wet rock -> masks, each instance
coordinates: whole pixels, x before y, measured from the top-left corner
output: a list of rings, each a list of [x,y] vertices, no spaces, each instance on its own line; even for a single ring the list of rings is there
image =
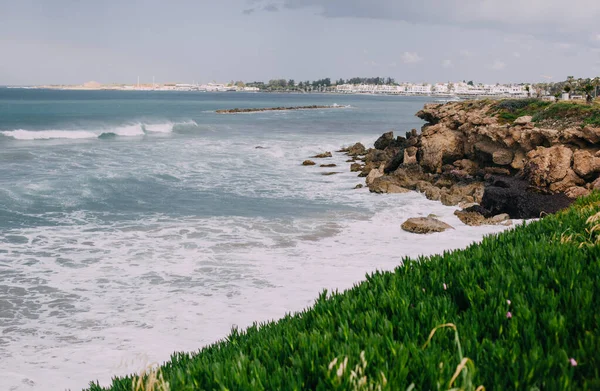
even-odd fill
[[[458,210],[453,213],[466,225],[473,226],[479,226],[483,225],[486,219],[484,216],[479,213],[475,212],[471,212],[463,210]]]
[[[358,163],[353,163],[352,165],[351,163],[350,170],[352,172],[358,172],[362,170],[364,166]]]
[[[336,167],[337,165],[333,163],[329,164],[321,164],[320,167],[325,168]]]
[[[375,149],[380,150],[385,150],[386,148],[394,143],[394,136],[392,131],[385,133],[376,140],[374,144]]]
[[[369,190],[374,193],[406,193],[411,191],[398,185],[394,178],[389,176],[381,176],[373,179],[369,185],[368,183]]]
[[[305,166],[311,166],[317,164],[314,161],[310,160],[307,160],[303,161],[302,165]]]
[[[364,145],[359,142],[348,148],[347,149],[346,151],[348,155],[353,156],[362,155],[366,154],[366,149]]]
[[[418,217],[416,218],[410,218],[404,222],[401,226],[402,229],[408,232],[422,234],[434,233],[439,232],[443,232],[449,229],[453,229],[453,227],[435,218],[431,217]]]
[[[363,184],[358,184],[353,188],[356,189],[360,189],[364,187]]]
[[[321,153],[314,156],[312,157],[315,158],[328,158],[332,157],[332,156],[331,152],[327,151],[328,152]]]
[[[378,169],[372,169],[369,173],[366,179],[366,182],[367,186],[370,186],[376,178],[382,177],[383,175],[383,171],[377,168]]]
[[[340,173],[338,172],[325,172],[320,175],[326,176],[329,176],[334,175]]]
[[[384,169],[384,174],[388,174],[396,170],[400,165],[404,163],[404,160],[405,152],[404,148],[399,148],[399,150],[396,155],[392,158],[392,160],[388,162]]]

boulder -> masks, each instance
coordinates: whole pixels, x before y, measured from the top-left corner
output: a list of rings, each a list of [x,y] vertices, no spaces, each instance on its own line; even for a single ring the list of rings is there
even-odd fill
[[[597,178],[597,179],[593,181],[590,185],[592,190],[600,190],[600,177]]]
[[[366,154],[366,149],[364,145],[359,142],[346,149],[347,154],[351,156],[363,155]]]
[[[331,152],[327,151],[328,152],[321,153],[314,156],[312,157],[315,158],[328,158],[332,157],[332,156]]]
[[[412,147],[409,147],[404,150],[404,154],[403,163],[406,164],[416,164],[417,162],[417,156],[418,148],[414,146],[410,146]]]
[[[388,174],[396,170],[400,165],[404,163],[404,160],[405,152],[404,148],[400,148],[396,155],[388,162],[384,169],[384,173]]]
[[[382,177],[384,175],[383,174],[382,170],[378,169],[372,169],[367,176],[366,180],[367,186],[370,186],[376,178]]]
[[[421,147],[416,155],[420,165],[428,171],[435,173],[441,172],[441,167],[445,164],[464,157],[464,138],[463,132],[452,130],[439,124],[425,128],[421,136]]]
[[[592,152],[594,151],[584,150],[576,150],[573,156],[573,169],[576,174],[583,178],[591,176],[593,174],[600,172],[600,157],[596,157]]]
[[[353,188],[356,189],[360,189],[364,187],[363,184],[358,184]]]
[[[385,133],[376,140],[374,144],[374,148],[378,150],[383,150],[394,143],[394,136],[393,131],[390,131]]]
[[[527,154],[528,161],[525,166],[525,175],[533,185],[540,187],[548,187],[552,184],[563,180],[571,170],[571,163],[573,156],[573,152],[565,146],[561,145],[556,145],[548,148],[539,147]]]
[[[526,125],[532,122],[532,116],[520,116],[522,117],[518,117],[513,123],[516,125]]]
[[[458,210],[453,213],[466,225],[473,226],[479,226],[483,225],[486,219],[484,216],[479,213],[462,210],[462,211]]]
[[[321,164],[320,167],[325,168],[336,167],[337,165],[333,163],[329,163],[331,164]]]
[[[377,193],[406,193],[411,190],[399,186],[394,177],[386,176],[381,176],[376,178],[368,185],[370,192]]]
[[[566,190],[565,193],[566,196],[572,199],[576,199],[580,197],[588,196],[588,195],[592,192],[584,187],[575,186]]]
[[[510,165],[513,161],[514,157],[514,153],[511,150],[507,149],[498,149],[492,153],[492,160],[494,164],[501,165],[501,166],[506,165]]]
[[[521,149],[517,149],[514,154],[514,157],[512,162],[511,163],[511,167],[516,170],[521,170],[525,167],[526,157],[525,152]]]
[[[401,226],[402,229],[408,232],[414,233],[423,234],[433,233],[446,231],[448,229],[453,229],[453,227],[433,217],[419,217],[415,218],[410,218],[404,222]]]
[[[509,225],[511,224],[509,215],[505,213],[501,214],[499,214],[489,218],[485,220],[484,224],[489,225]]]
[[[310,160],[306,160],[304,161],[303,161],[302,165],[305,166],[309,166],[317,164],[314,161]]]
[[[350,167],[350,171],[353,172],[357,172],[362,170],[363,166],[361,164],[357,163],[352,163]]]

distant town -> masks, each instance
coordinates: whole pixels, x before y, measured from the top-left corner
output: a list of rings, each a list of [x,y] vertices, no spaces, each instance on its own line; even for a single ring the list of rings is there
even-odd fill
[[[552,83],[484,84],[466,80],[454,82],[424,83],[397,82],[392,78],[384,77],[341,79],[333,82],[328,78],[311,81],[302,81],[297,83],[293,80],[273,79],[268,82],[252,82],[232,81],[228,83],[212,83],[200,84],[195,82],[189,83],[140,83],[139,78],[136,84],[103,84],[92,81],[79,85],[47,85],[21,88],[36,88],[70,90],[111,90],[134,91],[191,91],[214,92],[269,92],[292,93],[327,93],[350,94],[375,94],[417,96],[433,96],[466,98],[489,97],[544,97],[565,98],[565,92],[571,97],[578,97],[577,93],[585,96],[585,86],[593,86],[594,98],[599,84],[599,79],[576,79],[570,75],[565,82]]]

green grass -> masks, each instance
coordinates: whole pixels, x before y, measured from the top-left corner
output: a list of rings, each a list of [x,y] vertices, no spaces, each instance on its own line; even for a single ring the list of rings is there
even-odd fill
[[[312,308],[271,323],[257,324],[243,331],[234,329],[226,339],[194,353],[177,353],[159,369],[144,376],[114,379],[110,390],[338,390],[447,390],[451,388],[470,390],[481,384],[488,390],[559,390],[600,389],[600,249],[598,236],[600,213],[600,193],[594,193],[565,211],[483,240],[467,249],[415,260],[403,259],[404,264],[391,272],[377,272],[367,276],[365,281],[345,292],[322,292]],[[89,390],[98,391],[102,387],[92,384]],[[437,329],[433,338],[430,333],[440,325],[448,326]]]
[[[593,126],[600,126],[600,106],[596,103],[590,105],[579,102],[572,101],[568,102],[560,101],[554,103],[535,98],[530,98],[526,99],[508,99],[500,101],[493,105],[490,111],[490,115],[497,115],[501,123],[506,124],[510,124],[519,117],[529,115],[533,117],[532,121],[538,123],[542,123],[546,121],[552,122],[552,126],[564,127],[577,125],[582,126],[590,125]]]

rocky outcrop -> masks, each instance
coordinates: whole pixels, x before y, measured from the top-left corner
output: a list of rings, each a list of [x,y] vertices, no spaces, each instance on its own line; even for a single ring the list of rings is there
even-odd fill
[[[306,160],[302,162],[302,165],[305,166],[311,166],[317,164],[314,161],[310,160]]]
[[[434,233],[439,232],[443,232],[449,229],[453,229],[453,227],[433,217],[418,217],[414,218],[410,218],[404,222],[401,226],[402,229],[408,232],[422,234]]]
[[[332,153],[328,151],[327,152],[321,153],[314,156],[311,158],[330,158],[332,157]]]

